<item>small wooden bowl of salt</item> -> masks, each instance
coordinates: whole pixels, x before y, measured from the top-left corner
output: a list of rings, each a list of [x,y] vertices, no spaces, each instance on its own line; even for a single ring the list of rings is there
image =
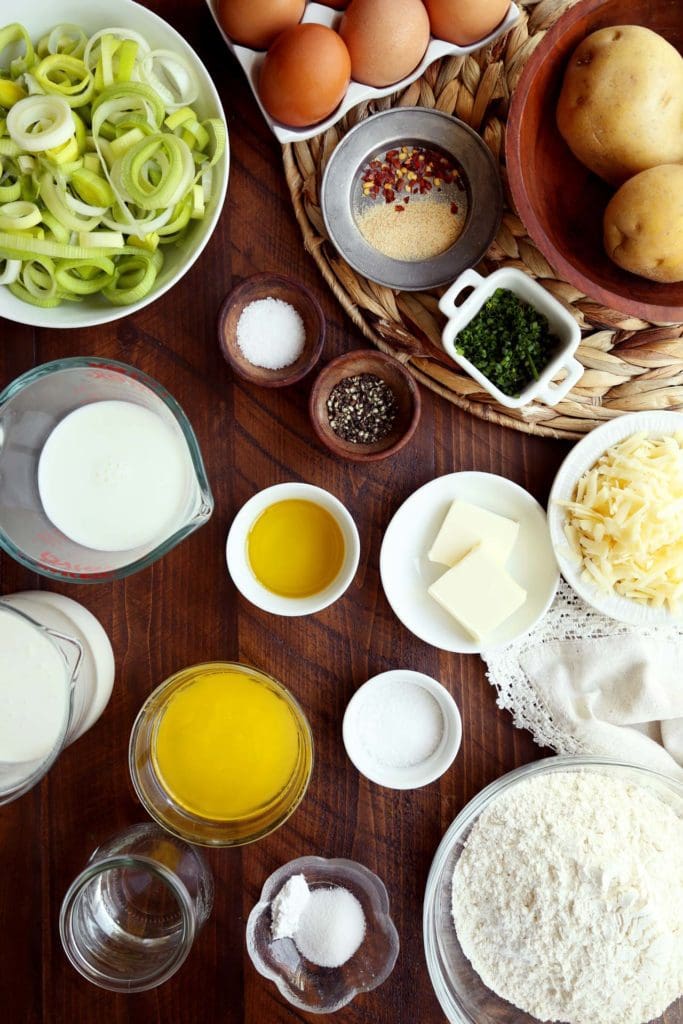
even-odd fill
[[[238,377],[264,387],[284,387],[298,382],[311,370],[320,357],[325,337],[325,320],[319,302],[305,286],[284,275],[260,273],[242,280],[226,297],[218,314],[218,337],[222,354]]]

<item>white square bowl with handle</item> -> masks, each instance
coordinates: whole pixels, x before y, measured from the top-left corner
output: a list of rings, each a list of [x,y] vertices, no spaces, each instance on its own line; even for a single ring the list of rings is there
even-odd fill
[[[535,400],[550,406],[558,404],[569,392],[582,376],[585,367],[574,357],[581,340],[580,328],[569,312],[539,284],[527,274],[514,268],[501,268],[485,278],[472,269],[465,270],[443,295],[438,306],[448,319],[442,334],[443,349],[451,358],[504,407],[514,409],[523,407]],[[507,289],[547,318],[551,332],[559,341],[556,351],[537,379],[530,381],[517,397],[505,394],[468,359],[457,351],[457,336],[475,317],[486,302],[498,288]],[[471,287],[472,292],[460,305],[458,301],[463,292]],[[566,375],[559,383],[552,382],[562,371]]]

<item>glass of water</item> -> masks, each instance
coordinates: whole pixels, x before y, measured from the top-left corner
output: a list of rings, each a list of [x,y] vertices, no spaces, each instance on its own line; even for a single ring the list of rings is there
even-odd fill
[[[64,949],[72,965],[89,981],[102,988],[118,992],[140,992],[156,987],[170,978],[186,959],[195,937],[210,914],[213,903],[213,878],[204,858],[196,848],[171,835],[157,825],[149,823],[132,826],[96,849],[85,868],[72,883],[63,901],[60,916],[60,934]]]

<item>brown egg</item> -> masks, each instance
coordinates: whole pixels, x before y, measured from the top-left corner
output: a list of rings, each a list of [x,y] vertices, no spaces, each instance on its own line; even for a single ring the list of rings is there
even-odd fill
[[[422,0],[352,0],[342,19],[339,31],[347,46],[351,56],[352,76],[355,80],[376,87],[391,85],[410,74],[420,62],[429,43],[430,33],[429,19]]]
[[[292,127],[302,127],[315,124],[332,114],[344,97],[350,81],[351,62],[347,48],[340,36],[330,28],[316,23],[295,25],[281,34],[268,50],[259,76],[259,94],[264,106],[272,118]]]
[[[348,4],[348,0],[317,0],[317,2],[337,10],[341,10],[345,8]]]
[[[217,11],[220,24],[228,36],[237,43],[257,49],[266,49],[281,31],[299,23],[305,8],[305,0],[218,0]]]
[[[510,7],[510,0],[424,0],[429,16],[432,34],[437,37],[462,46],[471,45],[491,33],[505,17]]]

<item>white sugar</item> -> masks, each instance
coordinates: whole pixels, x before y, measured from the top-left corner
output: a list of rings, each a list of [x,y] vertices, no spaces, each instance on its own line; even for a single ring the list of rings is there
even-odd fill
[[[364,938],[366,928],[365,917],[361,905],[355,896],[343,887],[313,889],[301,915],[294,939],[300,953],[315,965],[328,968],[337,968],[347,962],[359,948]]]
[[[393,768],[408,768],[422,763],[434,754],[441,742],[444,731],[444,720],[440,705],[434,696],[423,686],[408,680],[400,680],[394,682],[386,681],[368,689],[358,709],[357,718],[360,739],[367,752],[377,764]]]
[[[272,902],[271,913],[271,934],[273,940],[292,938],[301,955],[318,967],[338,968],[350,959],[361,945],[365,936],[366,922],[361,904],[353,894],[343,887],[317,888],[309,889],[304,874],[290,877]]]
[[[302,317],[292,305],[282,300],[269,297],[249,303],[241,313],[237,326],[237,343],[244,356],[252,365],[269,369],[279,369],[293,364],[303,352],[306,338],[305,327]]]

